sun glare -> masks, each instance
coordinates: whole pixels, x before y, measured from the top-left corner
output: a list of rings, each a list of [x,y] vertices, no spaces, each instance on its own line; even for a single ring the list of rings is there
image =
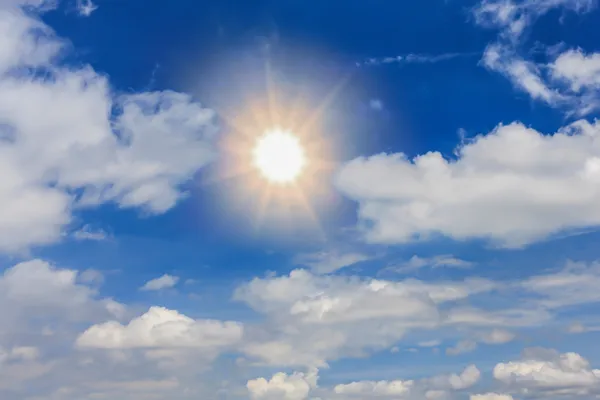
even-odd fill
[[[257,140],[253,153],[253,160],[254,164],[265,178],[273,183],[282,184],[290,183],[296,180],[300,175],[306,163],[305,153],[298,137],[289,132],[278,130],[274,130],[266,133]]]

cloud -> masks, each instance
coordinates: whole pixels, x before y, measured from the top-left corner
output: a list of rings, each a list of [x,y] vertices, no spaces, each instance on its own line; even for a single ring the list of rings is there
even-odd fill
[[[93,269],[88,269],[79,273],[78,280],[83,283],[88,284],[102,284],[104,281],[104,277],[103,273],[97,270]]]
[[[558,90],[551,88],[541,75],[540,67],[533,62],[527,61],[512,53],[511,49],[496,44],[488,47],[485,52],[482,61],[484,66],[501,73],[508,77],[518,89],[525,91],[534,99],[543,101],[552,106],[556,106],[567,101],[567,98],[560,94]]]
[[[97,299],[95,290],[89,287],[78,283],[78,271],[56,268],[47,262],[38,259],[20,263],[6,270],[0,278],[0,307],[4,310],[3,315],[4,322],[0,323],[0,328],[13,326],[14,329],[21,323],[27,323],[28,318],[34,320],[36,315],[43,318],[60,316],[62,320],[87,321],[91,318],[117,316],[123,312],[123,306],[110,299]]]
[[[446,349],[446,354],[449,355],[457,355],[472,352],[476,350],[478,346],[476,341],[470,340],[464,340],[459,342],[453,347]]]
[[[35,347],[31,346],[23,346],[19,347],[16,347],[11,350],[10,358],[14,359],[18,359],[28,361],[32,361],[38,359],[40,355],[39,349]]]
[[[64,228],[71,222],[73,209],[112,203],[123,208],[140,208],[149,213],[162,213],[174,206],[185,194],[182,187],[198,170],[213,160],[214,112],[201,106],[186,95],[169,91],[120,95],[113,96],[107,77],[98,74],[89,66],[77,67],[62,65],[60,59],[67,49],[66,42],[55,36],[51,29],[38,20],[14,7],[23,4],[37,5],[41,2],[5,2],[0,5],[0,100],[0,160],[0,252],[20,252],[36,245],[46,245],[60,240]]]
[[[97,5],[92,2],[92,0],[77,0],[77,10],[80,15],[86,17],[88,17],[98,8]]]
[[[470,400],[514,400],[512,396],[511,395],[503,394],[491,393],[488,393],[484,394],[478,394],[472,395],[470,396]]]
[[[589,332],[595,332],[600,331],[600,327],[596,326],[587,326],[579,322],[576,322],[572,324],[567,328],[567,332],[571,334],[579,334]]]
[[[420,342],[417,344],[421,347],[435,347],[440,345],[442,341],[438,340],[433,340],[429,341]]]
[[[296,257],[295,261],[297,264],[309,267],[316,273],[325,274],[332,273],[341,269],[346,268],[358,263],[372,259],[368,255],[356,252],[347,252],[331,251],[329,252],[321,252],[301,255]]]
[[[520,38],[525,32],[525,30],[539,18],[553,9],[563,8],[578,13],[586,12],[592,9],[597,4],[596,0],[536,0],[524,1],[502,0],[483,0],[477,6],[473,8],[473,15],[477,24],[490,28],[500,29],[503,39],[514,42]]]
[[[480,380],[481,374],[476,365],[470,365],[459,374],[442,375],[416,380],[372,381],[359,381],[346,384],[341,384],[334,387],[334,394],[349,396],[353,398],[362,398],[381,397],[399,399],[424,399],[445,398],[448,392],[458,391],[470,388]]]
[[[525,280],[521,283],[522,287],[537,295],[540,304],[551,309],[584,304],[591,304],[600,302],[600,294],[597,289],[600,284],[600,263],[596,262],[590,263],[578,263],[570,261],[559,271],[543,275],[537,275]]]
[[[164,289],[173,288],[179,281],[179,277],[168,275],[170,274],[166,274],[158,278],[153,279],[145,283],[139,290],[146,291],[158,291]]]
[[[450,321],[451,316],[440,310],[443,304],[447,310],[455,301],[467,299],[471,295],[492,290],[494,285],[487,281],[479,279],[456,282],[427,283],[414,280],[407,280],[399,282],[338,276],[319,276],[304,270],[295,270],[288,276],[255,279],[236,290],[235,297],[269,318],[267,323],[257,331],[250,330],[242,351],[249,357],[270,365],[303,365],[320,367],[326,365],[327,361],[346,356],[357,356],[368,350],[383,349],[393,346],[408,331],[418,329],[432,329]]]
[[[600,122],[591,123],[582,120],[563,128],[553,135],[546,135],[518,123],[499,126],[489,134],[478,136],[457,150],[457,158],[453,160],[445,159],[439,152],[432,152],[409,159],[403,154],[383,154],[355,159],[343,166],[337,175],[336,186],[348,197],[359,203],[358,217],[367,241],[374,243],[404,243],[441,234],[457,240],[484,238],[504,247],[521,247],[562,231],[600,225],[600,191],[596,190],[600,177]]]
[[[277,373],[269,380],[262,378],[247,381],[247,388],[251,399],[263,400],[302,400],[307,399],[311,390],[317,387],[318,374],[318,370],[314,369],[306,373],[302,373],[296,372],[290,375],[283,373]]]
[[[410,54],[388,57],[374,58],[370,58],[362,62],[355,63],[358,66],[377,66],[389,64],[419,64],[436,63],[457,58],[474,56],[480,53],[446,53],[444,54],[435,55],[417,54]]]
[[[468,365],[461,374],[443,375],[425,380],[430,388],[441,389],[463,390],[474,386],[480,379],[481,373],[475,365]]]
[[[523,360],[497,364],[494,368],[493,373],[496,379],[518,389],[526,389],[531,392],[536,392],[540,395],[587,396],[600,393],[600,370],[592,369],[588,361],[577,353],[569,353],[559,354],[555,351],[535,351],[529,351]]]
[[[107,239],[108,235],[105,231],[101,230],[97,230],[93,229],[90,225],[84,225],[82,228],[76,231],[72,234],[73,238],[79,241],[87,241],[85,240],[94,241],[102,241]]]
[[[238,342],[242,338],[243,328],[241,324],[234,322],[224,322],[212,320],[194,320],[175,311],[160,307],[151,307],[147,313],[130,321],[128,325],[122,325],[116,321],[112,321],[90,327],[77,338],[77,347],[84,348],[119,349],[142,348],[211,348],[226,347]]]
[[[431,257],[420,257],[415,255],[407,261],[397,266],[386,268],[385,271],[390,271],[404,273],[412,272],[426,267],[435,268],[439,268],[443,267],[448,268],[471,268],[474,264],[472,262],[460,259],[450,255],[442,255]]]
[[[503,344],[507,343],[511,341],[516,337],[515,334],[507,330],[501,329],[495,329],[481,336],[481,341],[487,344]]]
[[[409,393],[415,382],[411,380],[405,381],[397,380],[395,381],[368,381],[354,382],[347,384],[342,384],[338,385],[334,388],[334,392],[338,394],[358,396],[365,396],[369,395],[374,396],[404,396]]]
[[[516,88],[530,95],[533,99],[542,101],[548,105],[565,109],[568,114],[585,115],[597,110],[600,105],[600,96],[598,92],[598,60],[600,55],[595,53],[587,55],[578,50],[569,50],[546,62],[534,59],[529,51],[523,49],[527,32],[536,20],[554,9],[565,9],[579,13],[588,12],[597,5],[597,0],[544,0],[522,1],[500,0],[485,0],[472,10],[476,23],[482,26],[499,30],[498,40],[487,47],[481,62],[486,68],[500,73],[508,78]],[[545,45],[546,57],[552,56],[548,46]]]
[[[600,88],[600,53],[585,54],[582,50],[568,50],[559,55],[550,67],[553,79],[562,80],[566,82],[570,85],[570,90],[577,93],[587,89],[596,90]]]

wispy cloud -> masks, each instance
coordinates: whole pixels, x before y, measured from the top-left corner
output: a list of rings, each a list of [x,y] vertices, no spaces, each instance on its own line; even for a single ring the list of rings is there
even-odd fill
[[[357,252],[324,251],[324,252],[305,254],[300,255],[295,258],[295,263],[299,265],[310,267],[315,273],[326,274],[335,272],[343,268],[349,267],[355,264],[366,261],[372,258],[371,256]]]
[[[357,62],[356,66],[360,67],[365,66],[377,66],[389,64],[417,64],[436,63],[450,60],[458,58],[471,57],[481,55],[481,52],[473,52],[469,53],[447,53],[434,55],[426,54],[418,54],[412,53],[401,55],[384,57],[374,58],[369,58],[363,61]]]
[[[97,241],[102,241],[108,239],[109,235],[104,231],[100,229],[95,229],[89,225],[86,225],[77,231],[73,232],[72,236],[75,240],[82,241],[86,240]]]
[[[91,1],[93,0],[78,0],[77,3],[77,10],[80,15],[84,17],[89,17],[98,7]]]
[[[381,273],[387,272],[396,273],[407,273],[416,271],[423,268],[457,268],[459,269],[470,268],[474,266],[473,262],[460,259],[450,255],[440,255],[428,258],[420,257],[415,254],[412,258],[399,264],[388,267],[382,270]]]
[[[169,289],[174,287],[179,282],[180,278],[166,274],[158,278],[153,279],[145,283],[140,289],[142,291],[158,291],[164,289]]]

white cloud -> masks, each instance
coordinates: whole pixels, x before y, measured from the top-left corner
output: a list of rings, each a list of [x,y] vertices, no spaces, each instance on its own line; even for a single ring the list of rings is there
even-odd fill
[[[158,278],[153,279],[145,283],[139,290],[146,291],[156,291],[164,289],[173,288],[179,281],[179,277],[168,275],[170,274],[166,274]]]
[[[438,340],[432,340],[430,341],[426,341],[420,342],[417,344],[421,347],[435,347],[440,345],[442,341]]]
[[[483,26],[500,29],[503,38],[514,42],[524,33],[525,29],[539,18],[553,9],[562,8],[579,13],[591,10],[596,4],[596,0],[534,0],[524,1],[502,0],[483,0],[472,10],[477,23]]]
[[[121,207],[141,208],[152,213],[161,213],[172,207],[184,194],[180,188],[195,172],[213,159],[214,112],[201,107],[188,96],[168,91],[117,96],[113,99],[107,78],[96,73],[88,66],[78,68],[60,66],[59,55],[66,49],[64,41],[54,36],[53,32],[41,22],[13,7],[25,2],[0,3],[0,118],[4,122],[0,128],[0,234],[0,252],[16,252],[26,250],[31,246],[49,244],[60,239],[75,207],[89,207],[111,202]],[[44,68],[46,78],[24,72],[25,68]]]
[[[90,388],[97,391],[105,392],[116,394],[127,392],[141,393],[162,392],[177,388],[181,385],[177,379],[171,378],[172,379],[158,380],[109,381],[105,381],[93,382],[89,384]]]
[[[478,346],[477,347],[477,342],[476,342],[472,340],[462,340],[457,343],[454,347],[447,348],[446,350],[446,354],[451,355],[457,355],[472,352],[476,350]]]
[[[290,375],[281,372],[274,374],[270,380],[263,378],[254,379],[247,382],[247,388],[251,398],[259,400],[302,400],[307,399],[310,392],[317,387],[318,375],[318,370],[314,369],[304,373],[296,372]]]
[[[562,270],[548,274],[535,276],[525,280],[521,283],[522,287],[537,295],[539,299],[539,303],[548,308],[556,308],[575,305],[596,303],[600,302],[600,294],[597,289],[600,284],[600,263],[596,262],[592,263],[582,263],[568,262]]]
[[[11,352],[11,357],[15,359],[19,359],[27,361],[32,361],[37,359],[40,355],[39,349],[35,347],[31,346],[23,346],[19,347],[14,347]]]
[[[507,330],[503,329],[498,329],[498,328],[491,331],[481,336],[481,341],[487,344],[502,344],[507,343],[511,341],[515,338],[515,334]]]
[[[600,370],[590,368],[589,362],[577,353],[569,353],[559,354],[553,351],[530,351],[528,357],[520,361],[514,361],[506,363],[500,363],[495,366],[493,373],[496,379],[517,388],[525,389],[548,395],[582,396],[600,393]]]
[[[600,326],[588,326],[583,324],[579,322],[575,322],[575,323],[570,324],[567,329],[567,332],[571,334],[580,334],[588,332],[596,332],[600,331]]]
[[[566,81],[573,92],[579,92],[586,88],[596,89],[600,88],[600,53],[585,54],[582,50],[568,50],[558,56],[551,66],[550,66],[553,78]]]
[[[532,98],[543,101],[550,105],[555,106],[568,100],[555,89],[553,89],[546,83],[541,75],[540,67],[531,61],[527,61],[512,53],[512,49],[496,44],[488,47],[485,52],[482,60],[484,65],[488,68],[506,75],[513,83],[518,88],[528,93]]]
[[[507,394],[487,393],[485,394],[475,394],[470,396],[470,400],[514,400],[512,396]]]
[[[16,324],[17,321],[38,316],[48,318],[54,316],[59,316],[64,320],[89,320],[89,318],[108,317],[118,308],[122,311],[123,306],[109,299],[96,299],[96,291],[88,286],[78,284],[78,271],[57,268],[42,260],[33,260],[18,264],[6,270],[0,278],[0,306],[3,310],[4,321],[0,326]]]
[[[393,346],[407,331],[417,329],[431,329],[447,322],[446,316],[438,307],[465,299],[474,294],[492,290],[494,285],[487,281],[478,279],[461,282],[426,283],[414,280],[408,280],[399,282],[338,276],[319,276],[303,270],[295,270],[288,276],[255,279],[237,289],[235,298],[244,301],[254,309],[268,317],[268,323],[256,332],[249,333],[242,350],[249,356],[271,365],[296,365],[323,366],[330,360],[345,356],[355,356],[372,349],[383,349]]]
[[[365,254],[354,252],[343,252],[335,251],[325,252],[321,252],[301,255],[296,258],[295,262],[300,265],[310,267],[314,272],[323,274],[332,273],[339,270],[370,259],[371,257]]]
[[[475,263],[457,258],[451,255],[442,255],[431,257],[420,257],[415,255],[407,261],[396,267],[392,267],[386,268],[386,271],[393,271],[402,273],[411,272],[426,267],[435,268],[439,268],[443,267],[448,268],[471,268]]]
[[[406,381],[396,380],[394,381],[368,381],[354,382],[347,384],[342,384],[335,386],[334,391],[337,394],[360,396],[365,396],[369,395],[374,396],[403,396],[409,393],[414,384],[413,380]]]
[[[465,368],[463,372],[459,374],[443,375],[428,379],[423,382],[426,382],[428,387],[438,389],[445,389],[460,390],[467,389],[475,385],[481,379],[481,373],[475,365],[470,365]]]
[[[73,238],[79,241],[83,241],[87,240],[92,241],[102,241],[107,239],[108,235],[105,231],[98,229],[93,229],[90,225],[85,225],[80,229],[72,233]]]
[[[600,96],[598,92],[598,54],[586,55],[576,50],[568,50],[548,64],[532,58],[531,53],[523,49],[526,33],[535,21],[553,9],[565,9],[580,13],[587,12],[597,5],[597,0],[542,0],[522,1],[500,0],[484,0],[472,11],[476,21],[479,25],[500,30],[499,39],[486,49],[482,61],[484,66],[504,75],[519,89],[529,94],[533,99],[540,100],[553,107],[565,108],[569,114],[585,115],[600,107]]]
[[[97,5],[92,2],[92,0],[77,0],[77,10],[80,15],[86,17],[88,17],[98,8]]]
[[[78,280],[83,283],[88,284],[102,284],[104,281],[104,277],[103,273],[97,270],[93,269],[88,269],[79,273]]]
[[[431,152],[409,160],[402,154],[382,154],[366,158],[358,158],[346,164],[339,172],[336,184],[342,192],[359,203],[358,217],[368,241],[379,243],[401,243],[440,234],[459,240],[474,238],[488,238],[500,245],[508,247],[520,247],[566,230],[600,225],[600,191],[597,184],[600,180],[600,122],[577,121],[552,135],[545,135],[519,123],[498,126],[491,134],[479,136],[460,148],[457,160],[447,160],[440,153]]]
[[[118,349],[143,348],[185,348],[208,349],[232,346],[242,338],[243,328],[241,324],[236,322],[225,322],[213,320],[195,320],[172,310],[160,307],[151,307],[147,313],[130,321],[127,325],[122,325],[116,321],[112,321],[92,326],[82,333],[77,340],[77,347],[83,348]]]
[[[372,381],[359,381],[346,384],[339,384],[334,387],[334,393],[358,398],[385,397],[397,399],[428,399],[445,398],[449,392],[462,390],[470,388],[478,382],[482,374],[475,365],[469,365],[464,371],[459,374],[442,375],[416,380]]]
[[[425,64],[436,63],[462,57],[473,56],[475,53],[446,53],[444,54],[435,55],[419,54],[409,54],[385,57],[377,58],[371,58],[364,60],[366,61],[356,63],[357,66],[377,66],[391,64],[398,64],[402,65],[409,64]]]

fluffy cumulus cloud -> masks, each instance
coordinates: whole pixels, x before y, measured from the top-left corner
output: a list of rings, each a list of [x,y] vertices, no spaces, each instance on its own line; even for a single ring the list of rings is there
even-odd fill
[[[0,397],[4,399],[22,398],[24,386],[38,389],[45,378],[64,369],[68,370],[70,363],[66,361],[67,355],[56,355],[66,349],[71,348],[76,335],[76,327],[92,323],[109,318],[123,318],[128,311],[125,307],[111,299],[100,297],[96,289],[81,283],[81,274],[77,271],[58,267],[41,260],[33,260],[17,264],[6,269],[0,277],[0,307],[3,311],[3,317],[0,323],[0,387]],[[64,382],[64,375],[59,378]]]
[[[211,349],[230,346],[241,339],[243,332],[243,328],[241,324],[234,322],[224,322],[212,320],[194,320],[175,311],[159,307],[152,307],[147,313],[130,321],[126,326],[114,321],[108,322],[90,327],[77,340],[77,345],[82,348],[124,349],[135,348],[203,348]]]
[[[387,348],[403,337],[409,330],[430,329],[446,324],[461,324],[456,315],[447,311],[456,301],[465,300],[473,295],[494,290],[494,284],[481,278],[457,282],[427,283],[415,280],[393,281],[336,276],[319,276],[304,270],[295,270],[288,276],[255,279],[237,289],[235,298],[246,303],[267,317],[268,322],[259,328],[249,329],[247,339],[243,349],[247,356],[268,364],[322,366],[328,361],[344,356],[357,356],[368,350]],[[498,323],[509,323],[505,318],[499,318]]]
[[[519,247],[562,231],[600,225],[600,192],[597,187],[600,180],[600,122],[578,121],[552,135],[547,135],[518,123],[498,126],[492,133],[479,136],[457,150],[457,159],[446,159],[440,153],[432,152],[410,159],[403,154],[383,154],[352,160],[340,170],[337,180],[338,189],[359,203],[358,215],[368,241],[382,243],[401,243],[440,234],[456,239],[487,238],[502,246]]]
[[[580,50],[568,50],[557,57],[550,67],[553,79],[566,81],[570,86],[571,91],[576,92],[580,92],[589,89],[600,89],[600,54],[596,53],[587,54]]]
[[[187,95],[168,91],[118,95],[114,95],[106,77],[97,73],[90,66],[76,67],[62,66],[59,59],[67,44],[41,22],[18,8],[23,2],[0,2],[0,139],[0,251],[13,252],[25,250],[31,246],[51,243],[60,239],[63,230],[71,220],[73,209],[111,203],[124,208],[141,208],[150,213],[160,213],[169,209],[183,196],[182,185],[213,158],[212,139],[214,135],[213,112],[196,103]],[[26,2],[33,6],[41,2]]]
[[[124,306],[108,298],[98,299],[96,289],[78,283],[80,274],[74,270],[58,268],[42,260],[30,260],[6,269],[0,279],[0,306],[3,310],[3,319],[0,326],[8,330],[9,327],[15,328],[21,324],[30,323],[37,320],[38,325],[46,319],[50,320],[55,317],[68,321],[88,321],[95,318],[105,318],[111,316],[121,318],[125,311]]]
[[[251,399],[264,400],[303,400],[308,398],[310,392],[317,387],[318,375],[318,370],[313,369],[305,373],[294,372],[290,375],[281,372],[273,375],[271,379],[260,378],[247,381],[247,388]]]
[[[527,33],[536,20],[554,9],[567,10],[576,13],[582,13],[592,10],[597,4],[597,0],[538,0],[528,1],[506,0],[483,0],[474,10],[475,21],[480,25],[500,31],[498,40],[487,47],[482,60],[483,65],[506,76],[516,88],[529,94],[532,98],[543,102],[553,107],[565,108],[569,114],[587,114],[600,108],[599,77],[599,65],[600,53],[587,53],[580,49],[567,49],[560,52],[554,51],[548,43],[545,48],[546,61],[531,58],[531,53],[527,47]],[[537,43],[538,48],[544,44]]]
[[[470,388],[480,380],[481,374],[478,368],[473,365],[469,365],[462,373],[458,374],[442,375],[416,380],[374,381],[359,381],[335,386],[333,390],[335,394],[351,398],[377,398],[410,399],[432,399],[447,398],[454,392]]]
[[[384,396],[396,396],[396,397],[408,395],[415,382],[411,380],[405,381],[397,380],[395,381],[364,381],[338,385],[334,388],[334,392],[338,394],[356,396],[373,396],[377,397]]]
[[[508,385],[514,390],[519,390],[525,393],[536,393],[542,396],[565,396],[569,398],[577,396],[596,396],[600,394],[600,370],[592,368],[587,360],[577,353],[568,353],[560,354],[554,350],[532,349],[525,352],[524,359],[505,363],[499,363],[494,367],[493,374],[496,379]]]

